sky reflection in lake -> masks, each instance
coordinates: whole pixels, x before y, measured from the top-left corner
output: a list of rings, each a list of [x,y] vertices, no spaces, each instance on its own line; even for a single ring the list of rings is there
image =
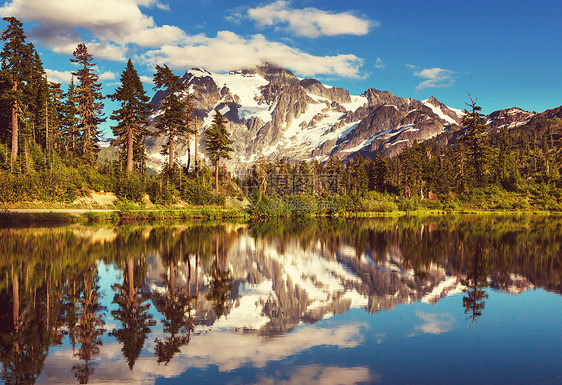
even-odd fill
[[[289,384],[422,383],[561,383],[562,341],[561,311],[562,239],[561,221],[554,218],[527,218],[465,217],[457,218],[294,221],[250,224],[163,225],[0,229],[0,336],[1,380],[7,383],[104,383],[113,382],[146,384],[177,383]]]

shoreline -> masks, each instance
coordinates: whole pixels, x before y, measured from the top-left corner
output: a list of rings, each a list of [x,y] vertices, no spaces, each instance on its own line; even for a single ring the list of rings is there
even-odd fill
[[[410,216],[444,216],[467,215],[506,216],[562,216],[562,212],[539,210],[499,210],[495,211],[485,210],[427,210],[376,212],[345,212],[330,214],[312,214],[300,216],[274,216],[254,215],[242,210],[217,206],[197,207],[140,208],[129,209],[115,208],[0,208],[0,225],[6,226],[40,223],[98,223],[102,222],[123,223],[155,221],[200,220],[239,220],[243,221],[300,218],[342,218],[347,219],[370,218],[394,218]]]

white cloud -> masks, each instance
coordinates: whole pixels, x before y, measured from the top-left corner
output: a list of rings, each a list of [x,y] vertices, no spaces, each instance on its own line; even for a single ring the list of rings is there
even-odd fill
[[[71,71],[61,71],[48,69],[44,69],[47,75],[47,79],[50,81],[63,84],[67,84],[70,83],[72,76]]]
[[[381,381],[380,375],[372,374],[368,368],[364,367],[354,367],[350,368],[330,366],[312,365],[306,365],[293,368],[290,371],[284,372],[279,376],[280,373],[275,373],[276,377],[264,375],[259,375],[255,384],[266,385],[278,384],[281,385],[298,385],[302,384],[317,385],[342,385],[364,383],[373,383]]]
[[[47,80],[63,84],[68,84],[71,80],[73,71],[62,71],[49,69],[45,69],[47,76]],[[116,74],[110,71],[101,72],[100,74],[96,67],[94,68],[94,72],[98,73],[100,81],[108,80],[112,80],[116,79]]]
[[[5,16],[14,16],[24,20],[29,20],[38,23],[30,29],[30,35],[48,48],[59,53],[71,54],[78,43],[85,41],[97,57],[112,60],[124,60],[127,49],[127,44],[132,44],[142,47],[156,47],[166,43],[171,43],[179,41],[185,37],[185,33],[177,27],[168,25],[157,26],[152,18],[142,13],[138,6],[166,8],[161,2],[150,0],[51,0],[13,0],[0,8],[0,15]],[[88,30],[93,36],[85,35],[81,30]]]
[[[193,335],[189,345],[183,346],[170,363],[164,365],[158,364],[154,356],[154,339],[161,336],[160,331],[153,331],[152,337],[145,341],[144,350],[151,353],[139,357],[133,371],[129,370],[121,351],[122,345],[116,342],[105,341],[96,359],[98,367],[91,379],[96,383],[133,383],[154,384],[159,377],[168,378],[179,376],[190,368],[206,369],[213,365],[223,372],[228,372],[250,365],[256,368],[264,368],[269,362],[280,361],[314,347],[329,346],[342,349],[356,347],[362,343],[361,324],[350,324],[327,329],[309,325],[303,325],[280,338],[265,339],[257,334],[223,331],[213,331]],[[335,382],[329,378],[344,380],[348,376],[359,382],[372,382],[379,377],[366,368],[360,367],[345,368],[341,367],[327,367],[323,369],[319,367],[302,367],[295,375],[295,381],[300,377],[304,382],[295,383],[308,383],[312,372],[316,373],[316,378],[320,377],[325,380],[316,384],[346,384],[355,382]],[[50,352],[45,362],[43,372],[47,376],[48,382],[69,383],[74,380],[73,373],[69,370],[78,360],[69,347],[61,347]],[[110,331],[110,326],[105,326]]]
[[[262,27],[282,25],[287,30],[297,35],[313,38],[321,36],[350,35],[366,35],[372,27],[379,27],[379,22],[370,20],[356,16],[349,12],[334,13],[314,8],[295,9],[290,7],[288,1],[280,0],[264,6],[248,9],[247,13],[249,18],[257,22],[257,25]]]
[[[415,329],[430,334],[439,334],[451,331],[453,328],[454,320],[453,316],[447,313],[439,314],[416,311],[417,316],[425,322],[420,325],[416,326]]]
[[[226,71],[256,65],[266,61],[272,62],[281,66],[290,68],[298,74],[304,76],[312,76],[318,74],[325,74],[351,78],[361,78],[359,70],[364,61],[353,54],[342,54],[334,56],[315,56],[281,43],[268,41],[264,36],[260,34],[245,38],[229,31],[220,31],[215,38],[198,35],[189,38],[185,45],[164,45],[159,49],[146,52],[140,59],[152,65],[166,63],[172,68],[182,70],[194,66],[200,66],[213,71]]]
[[[116,79],[116,74],[110,71],[106,71],[99,74],[99,79],[100,81],[107,80],[111,80]]]
[[[153,84],[154,80],[153,81],[153,77],[148,76],[140,75],[140,80],[144,83],[146,83]]]
[[[426,88],[446,88],[452,86],[454,83],[454,79],[453,77],[455,73],[452,71],[435,67],[437,68],[432,68],[424,69],[420,71],[414,72],[414,75],[421,78],[426,79],[420,83],[414,88],[417,90],[422,90]],[[412,65],[410,68],[414,68]]]
[[[385,68],[385,64],[384,63],[380,57],[377,57],[374,67],[379,69],[383,69]]]
[[[11,0],[0,7],[0,16],[10,15],[33,23],[29,35],[43,46],[57,53],[72,55],[78,43],[85,42],[95,58],[116,61],[125,61],[127,57],[134,56],[147,65],[166,63],[176,70],[184,71],[191,66],[207,68],[214,71],[226,71],[259,64],[268,61],[291,69],[302,76],[329,75],[351,78],[361,78],[359,70],[364,61],[352,54],[316,56],[283,43],[270,41],[260,34],[242,37],[230,31],[219,31],[215,37],[209,37],[203,34],[188,35],[178,27],[170,25],[157,25],[153,19],[142,12],[141,7],[155,7],[166,8],[165,4],[155,0]],[[300,30],[310,23],[314,31],[305,33],[332,35],[343,33],[366,33],[373,23],[347,13],[335,14],[309,8],[298,10],[289,9],[286,1],[271,4],[286,8],[290,24]]]
[[[170,11],[170,7],[169,4],[158,3],[157,2],[156,7],[159,9],[167,11]]]

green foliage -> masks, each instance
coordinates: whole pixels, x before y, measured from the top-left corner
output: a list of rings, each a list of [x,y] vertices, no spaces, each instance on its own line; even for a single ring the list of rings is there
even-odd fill
[[[80,43],[73,53],[74,59],[69,60],[78,65],[79,69],[71,74],[77,77],[78,83],[75,90],[75,98],[79,121],[78,127],[81,132],[80,143],[83,157],[85,161],[91,165],[95,165],[96,155],[99,150],[98,144],[99,140],[98,124],[106,120],[103,117],[103,106],[101,90],[101,83],[98,82],[99,76],[93,72],[93,68],[96,64],[92,62],[94,56],[89,53],[85,44]]]
[[[142,175],[134,173],[130,174],[126,177],[121,178],[117,183],[116,188],[116,193],[117,197],[121,200],[136,202],[140,202],[145,194],[145,181]]]
[[[398,206],[395,199],[392,195],[384,194],[373,191],[367,193],[365,197],[360,200],[359,205],[361,211],[370,212],[390,212],[398,210]]]
[[[423,208],[423,207],[420,200],[417,196],[413,197],[409,197],[403,196],[399,198],[398,206],[398,210],[407,212],[414,211],[418,210]]]
[[[226,129],[226,121],[218,110],[215,110],[215,115],[211,127],[205,131],[205,136],[204,141],[207,154],[215,166],[215,193],[219,193],[219,167],[220,159],[223,158],[230,159],[229,153],[233,151],[230,145],[234,142],[229,139],[230,135]]]
[[[161,178],[155,178],[148,181],[146,187],[146,192],[149,196],[150,199],[153,204],[159,204],[168,205],[173,203],[174,197],[170,188],[165,188],[165,181]]]
[[[471,101],[468,105],[471,111],[464,110],[465,114],[460,125],[464,128],[464,133],[461,139],[467,146],[469,163],[474,174],[473,178],[477,186],[483,186],[487,177],[489,172],[488,168],[490,148],[488,144],[488,137],[486,131],[486,118],[481,112],[481,107],[476,105],[476,101],[469,94]]]
[[[154,75],[154,89],[163,91],[166,95],[162,101],[160,107],[161,114],[158,118],[155,125],[158,134],[165,136],[167,141],[162,148],[162,154],[169,156],[168,168],[173,167],[175,146],[178,141],[193,132],[189,125],[193,108],[191,102],[191,98],[183,94],[186,90],[186,86],[178,76],[174,75],[170,68],[165,64],[162,66],[157,65]]]
[[[459,130],[448,130],[442,137],[409,146],[398,156],[390,159],[375,153],[374,160],[359,155],[344,161],[332,156],[325,164],[318,161],[290,162],[285,159],[268,162],[261,158],[251,167],[248,177],[232,177],[219,160],[230,157],[232,143],[225,118],[217,111],[211,127],[205,133],[204,141],[208,157],[214,166],[214,194],[213,173],[203,162],[193,173],[173,159],[176,144],[190,141],[193,101],[180,77],[174,75],[168,65],[156,66],[154,77],[155,89],[162,91],[164,97],[159,107],[162,113],[156,121],[157,132],[167,138],[162,153],[170,155],[167,164],[159,175],[146,176],[144,139],[147,133],[148,100],[137,72],[129,59],[121,77],[121,84],[110,97],[121,105],[110,115],[116,122],[113,144],[121,149],[120,157],[114,147],[103,151],[98,160],[98,125],[102,120],[101,85],[94,71],[93,57],[84,44],[79,44],[71,61],[79,65],[67,91],[64,95],[59,84],[46,81],[41,58],[31,43],[27,43],[22,23],[13,17],[3,18],[9,24],[2,34],[3,45],[0,57],[0,202],[31,202],[35,201],[71,203],[91,190],[114,192],[122,202],[140,202],[146,192],[154,204],[167,205],[178,202],[196,205],[225,205],[225,196],[251,202],[250,213],[268,216],[301,216],[371,211],[376,212],[427,210],[562,210],[562,119],[537,115],[532,121],[532,126],[495,132],[489,130],[480,106],[471,97]],[[452,145],[443,147],[443,138]]]
[[[136,162],[140,171],[144,172],[144,137],[150,133],[147,128],[149,111],[150,104],[142,83],[130,59],[129,60],[121,76],[121,85],[116,89],[114,94],[109,96],[112,100],[120,102],[120,108],[114,111],[110,118],[118,122],[112,129],[115,138],[112,142],[112,145],[122,148],[122,156],[126,161],[126,167],[127,173],[132,173],[133,169],[133,162]]]
[[[196,178],[186,178],[183,186],[182,197],[184,199],[188,202],[195,205],[224,204],[224,197],[215,195],[209,187]]]

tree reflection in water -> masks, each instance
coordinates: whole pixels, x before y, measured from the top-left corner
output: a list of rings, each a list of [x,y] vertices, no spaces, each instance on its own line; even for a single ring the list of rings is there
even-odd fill
[[[470,251],[474,253],[469,255],[466,261],[466,278],[460,281],[467,287],[463,291],[467,294],[463,298],[463,305],[465,314],[468,314],[467,320],[471,321],[469,328],[471,328],[476,321],[477,317],[481,316],[485,306],[485,301],[488,297],[484,289],[488,287],[488,282],[489,272],[487,262],[487,258],[484,257],[485,252],[483,248],[481,240],[477,240]]]
[[[94,359],[100,352],[100,347],[103,343],[101,338],[105,331],[103,327],[105,323],[101,313],[104,309],[99,303],[99,290],[97,270],[94,266],[83,273],[83,290],[79,301],[80,305],[80,309],[78,313],[78,323],[76,327],[77,340],[80,346],[76,355],[83,362],[79,364],[75,364],[72,368],[75,372],[75,376],[80,384],[86,384],[93,373],[97,364]]]
[[[263,313],[271,319],[260,334],[286,333],[302,322],[314,322],[329,314],[338,314],[349,310],[350,301],[339,301],[337,295],[324,307],[309,311],[307,294],[284,272],[281,262],[273,260],[264,250],[283,257],[290,250],[301,275],[308,261],[299,261],[299,255],[307,255],[347,271],[356,280],[342,279],[342,286],[368,298],[367,310],[374,313],[412,300],[417,302],[447,277],[463,285],[462,310],[467,316],[471,328],[483,314],[489,290],[504,290],[516,293],[530,287],[539,287],[558,293],[562,293],[562,222],[555,218],[520,218],[516,221],[499,218],[441,217],[388,219],[260,222],[238,227],[229,225],[137,226],[109,228],[0,229],[0,360],[2,364],[1,380],[7,384],[33,383],[38,380],[51,347],[65,343],[79,361],[68,365],[78,382],[87,383],[99,370],[103,341],[118,341],[128,368],[133,369],[149,338],[155,340],[154,353],[156,362],[167,364],[190,343],[196,323],[207,328],[234,310],[240,297],[236,283],[270,281],[277,301],[263,303]],[[100,289],[98,271],[100,263],[115,266],[123,277],[113,284],[111,293],[115,307],[109,316],[100,303]],[[162,284],[157,290],[146,284],[148,259],[159,261],[164,268],[155,279]],[[266,244],[271,248],[250,251],[234,248],[240,236],[250,238],[253,245]],[[311,272],[310,282],[320,289],[323,285]],[[103,326],[114,321],[118,324],[107,334]],[[97,231],[104,237],[92,236]],[[296,287],[304,292],[296,295]]]
[[[230,296],[232,288],[232,284],[231,272],[227,269],[223,270],[220,266],[219,259],[223,259],[223,264],[224,266],[225,253],[223,248],[219,248],[219,238],[217,234],[214,241],[215,247],[215,265],[211,277],[210,287],[208,292],[206,298],[213,303],[213,309],[217,319],[221,318],[227,308],[226,304]]]
[[[150,327],[155,326],[156,322],[153,317],[149,312],[150,305],[147,301],[149,300],[150,296],[139,289],[143,284],[144,278],[143,270],[144,260],[140,259],[136,261],[131,257],[126,259],[125,264],[123,284],[115,284],[111,287],[116,291],[113,302],[118,305],[118,309],[111,312],[112,317],[121,323],[122,327],[118,329],[114,329],[110,334],[123,344],[122,352],[128,364],[130,370],[133,370],[134,365],[141,352],[148,335],[151,331]],[[142,270],[136,276],[142,276],[138,281],[141,284],[136,284],[135,276],[135,265],[140,265],[138,270]]]
[[[180,237],[176,237],[167,231],[166,235],[170,237],[170,241],[162,244],[160,252],[160,256],[166,270],[166,274],[162,277],[166,285],[166,290],[162,293],[156,293],[152,296],[156,307],[163,317],[162,322],[165,335],[163,339],[156,338],[155,343],[155,354],[157,358],[157,362],[167,364],[171,361],[175,354],[180,352],[180,348],[189,343],[194,326],[191,304],[192,298],[190,294],[189,281],[187,285],[178,286],[177,281],[177,271],[179,261],[183,259],[184,245]]]

